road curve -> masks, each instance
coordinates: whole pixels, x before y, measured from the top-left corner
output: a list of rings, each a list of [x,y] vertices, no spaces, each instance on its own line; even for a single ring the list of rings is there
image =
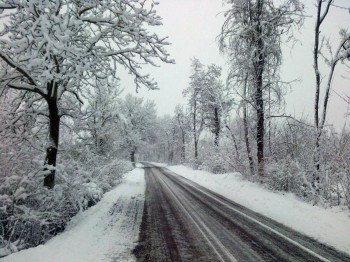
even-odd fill
[[[323,261],[350,261],[350,257],[274,221],[262,215],[252,211],[166,169],[150,165],[145,167],[146,191],[144,210],[141,226],[139,243],[134,251],[137,261],[242,261],[246,262],[253,261],[308,261],[312,262]]]

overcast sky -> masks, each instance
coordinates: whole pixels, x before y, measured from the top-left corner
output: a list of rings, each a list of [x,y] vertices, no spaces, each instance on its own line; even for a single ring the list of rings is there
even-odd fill
[[[172,114],[176,105],[185,102],[181,91],[188,86],[190,71],[191,58],[196,57],[204,64],[215,63],[227,68],[225,57],[220,54],[215,39],[219,32],[224,20],[223,12],[228,6],[223,6],[221,0],[159,0],[160,4],[157,7],[158,14],[163,18],[163,26],[156,29],[161,36],[169,36],[169,41],[173,44],[167,48],[171,55],[176,61],[175,65],[162,64],[160,68],[147,68],[148,72],[153,76],[158,83],[160,90],[155,91],[141,90],[138,95],[155,101],[160,116],[164,114]],[[307,17],[303,28],[295,34],[300,42],[292,46],[288,42],[283,45],[284,55],[282,71],[282,80],[287,81],[299,78],[302,81],[294,83],[292,89],[286,96],[286,113],[299,117],[303,114],[309,116],[310,120],[313,119],[313,110],[315,82],[312,53],[314,18],[315,9],[310,0],[305,0]],[[344,27],[350,28],[350,17],[349,10],[333,9],[328,16],[323,32],[332,37],[336,46],[339,28]],[[345,124],[345,115],[350,106],[333,92],[331,98],[330,109],[328,117],[328,122],[335,125],[338,130]],[[345,66],[339,66],[333,84],[333,88],[337,93],[350,95],[350,80],[343,77],[350,76],[349,68],[346,73]],[[131,80],[122,74],[122,85],[126,92],[134,93],[135,89]],[[343,6],[350,6],[349,0],[335,0],[336,4]]]

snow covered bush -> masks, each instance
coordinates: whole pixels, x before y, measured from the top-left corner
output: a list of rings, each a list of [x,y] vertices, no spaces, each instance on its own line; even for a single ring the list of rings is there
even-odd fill
[[[215,173],[224,173],[228,172],[233,169],[232,168],[231,164],[232,164],[231,160],[228,156],[230,155],[225,154],[225,147],[223,146],[220,147],[213,144],[212,141],[201,141],[201,143],[199,147],[199,153],[197,161],[198,165],[199,163],[198,169],[207,171]]]
[[[321,159],[322,175],[320,176],[321,182],[321,192],[324,198],[328,200],[329,204],[333,206],[338,205],[346,205],[350,208],[350,130],[343,129],[341,132],[337,133],[332,129],[328,129],[323,134],[321,142]]]
[[[294,192],[301,196],[303,191],[302,189],[303,179],[300,173],[301,171],[298,164],[294,160],[286,158],[288,159],[281,159],[280,161],[273,163],[268,163],[266,166],[266,171],[267,175],[266,176],[265,181],[272,189],[282,191],[290,192]]]
[[[95,204],[102,198],[104,192],[109,190],[120,182],[124,173],[132,169],[131,163],[121,160],[109,159],[105,157],[93,157],[90,153],[86,151],[83,158],[72,157],[72,155],[66,154],[64,158],[70,158],[70,160],[66,159],[64,165],[58,163],[57,170],[57,184],[54,189],[50,190],[42,186],[42,180],[44,173],[40,164],[30,162],[22,161],[23,164],[20,176],[13,173],[1,173],[0,184],[0,257],[19,250],[44,243],[50,238],[63,230],[70,219],[79,212],[82,211]],[[11,171],[19,174],[18,168]],[[6,166],[12,165],[7,161]],[[89,163],[84,160],[90,159]],[[13,165],[17,167],[21,166]]]
[[[344,130],[340,133],[335,132],[332,128],[325,129],[322,135],[319,159],[319,171],[315,167],[315,161],[314,130],[309,127],[294,124],[286,129],[285,126],[279,126],[278,135],[273,137],[272,155],[270,155],[266,162],[266,176],[263,180],[271,189],[275,190],[291,192],[311,203],[322,205],[326,207],[330,206],[345,205],[349,206],[349,195],[350,189],[349,185],[350,171],[349,135],[349,131]],[[317,183],[314,183],[315,177],[318,176]]]
[[[67,168],[63,171],[59,165],[57,172],[59,177],[57,185],[52,192],[42,186],[42,172],[32,173],[26,174],[20,179],[14,176],[6,177],[1,177],[0,196],[0,227],[1,237],[0,242],[1,254],[2,256],[14,251],[43,243],[56,234],[64,229],[66,224],[74,215],[98,202],[102,197],[104,192],[110,189],[120,181],[122,174],[129,170],[130,164],[124,166],[122,161],[116,163],[120,165],[106,167],[102,164],[94,166],[96,176],[86,176],[91,170],[83,170],[83,163],[80,164],[80,172],[70,173],[71,168]]]

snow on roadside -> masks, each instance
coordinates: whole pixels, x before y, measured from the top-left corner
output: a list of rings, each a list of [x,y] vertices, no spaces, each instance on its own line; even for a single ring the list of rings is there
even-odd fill
[[[105,194],[101,201],[94,206],[74,217],[64,232],[53,238],[44,245],[42,245],[15,253],[1,259],[0,260],[4,262],[50,262],[109,261],[136,261],[130,253],[137,243],[139,232],[139,228],[142,218],[145,188],[144,170],[137,168],[125,175],[124,181],[114,189]]]
[[[169,165],[165,163],[149,162],[143,161],[143,163],[138,162],[134,165],[139,168],[143,168],[145,165],[142,163],[154,165],[158,167],[166,167]]]
[[[350,213],[347,208],[335,207],[330,209],[326,209],[303,202],[294,195],[290,193],[272,192],[257,184],[252,183],[244,179],[239,173],[219,174],[212,174],[204,171],[194,170],[184,166],[181,165],[177,166],[168,166],[167,168],[172,171],[203,186],[255,211],[273,219],[296,230],[312,237],[322,242],[335,247],[344,252],[350,254],[350,239],[349,235],[350,229]]]
[[[165,163],[151,162],[146,162],[149,163],[158,167],[166,167],[169,165]]]

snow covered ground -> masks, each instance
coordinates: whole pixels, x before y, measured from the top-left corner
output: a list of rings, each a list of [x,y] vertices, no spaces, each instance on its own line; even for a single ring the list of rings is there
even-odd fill
[[[144,169],[136,168],[125,176],[124,182],[106,194],[100,202],[86,211],[79,214],[70,222],[65,232],[53,238],[46,244],[10,255],[0,260],[6,262],[55,262],[61,261],[68,262],[91,261],[135,261],[134,257],[130,255],[132,250],[137,243],[143,208],[145,188]],[[326,209],[310,205],[297,199],[294,195],[268,191],[260,185],[249,182],[243,179],[239,173],[222,174],[218,175],[181,166],[168,166],[170,170],[220,194],[255,211],[263,214],[296,230],[335,247],[340,250],[350,254],[350,213],[348,209],[339,207]]]
[[[238,203],[275,220],[298,231],[310,236],[322,242],[335,247],[340,250],[350,254],[350,211],[346,208],[336,207],[329,209],[325,209],[303,202],[295,197],[293,194],[269,191],[261,186],[250,182],[243,179],[241,175],[237,173],[223,174],[213,174],[203,171],[193,170],[180,164],[179,166],[167,166],[168,169],[207,188],[224,196]]]
[[[126,175],[123,183],[104,195],[103,199],[97,204],[86,211],[79,214],[73,218],[64,232],[53,238],[44,245],[42,245],[15,253],[0,260],[4,262],[56,262],[115,261],[134,261],[135,259],[130,255],[131,251],[137,243],[143,208],[145,188],[144,170],[137,168]]]

